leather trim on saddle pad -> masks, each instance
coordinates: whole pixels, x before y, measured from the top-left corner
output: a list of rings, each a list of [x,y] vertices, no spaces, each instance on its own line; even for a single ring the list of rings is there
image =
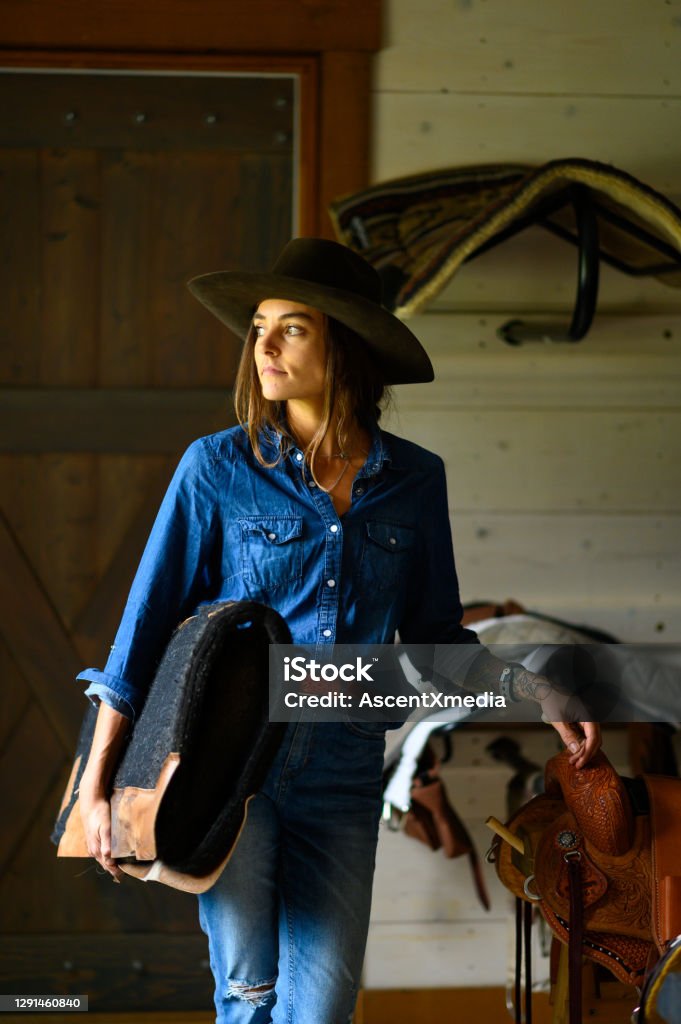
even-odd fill
[[[180,763],[180,753],[173,752],[168,754],[164,761],[154,789],[144,789],[132,786],[114,790],[111,797],[112,837],[112,857],[117,858],[133,856],[138,860],[147,861],[156,859],[155,821],[159,806],[172,777]]]
[[[180,754],[171,752],[165,760],[160,771],[157,784],[153,790],[130,787],[114,791],[111,797],[112,835],[112,858],[134,856],[143,861],[153,860],[157,854],[154,829],[157,811],[171,779],[180,762]],[[63,834],[59,842],[57,857],[89,857],[81,815],[79,796],[77,796],[67,820]],[[77,762],[75,763],[62,805],[67,806],[77,772]]]
[[[68,818],[61,838],[58,845],[57,857],[90,857],[86,842],[80,810],[79,798],[77,796]]]
[[[136,863],[121,861],[118,866],[127,874],[141,881],[148,882],[155,881],[179,890],[194,894],[203,893],[213,886],[224,870],[232,856],[247,820],[248,806],[255,793],[245,800],[243,817],[239,830],[231,847],[223,861],[208,875],[198,877],[172,869],[159,860],[143,863]]]

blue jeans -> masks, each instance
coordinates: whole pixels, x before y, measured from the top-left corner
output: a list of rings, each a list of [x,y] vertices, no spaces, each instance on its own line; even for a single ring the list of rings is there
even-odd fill
[[[200,925],[208,937],[218,1024],[346,1024],[351,1020],[365,951],[381,802],[384,728],[373,724],[291,722],[262,790],[250,801],[246,825],[233,854],[218,882],[199,898]]]

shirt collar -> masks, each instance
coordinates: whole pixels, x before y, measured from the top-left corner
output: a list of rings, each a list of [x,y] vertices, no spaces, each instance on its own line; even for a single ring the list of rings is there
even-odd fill
[[[375,422],[370,429],[370,448],[364,465],[357,475],[361,477],[367,477],[377,475],[386,463],[392,461],[388,438]],[[281,454],[286,440],[282,433],[271,428],[264,428],[264,439]],[[297,454],[301,453],[297,446],[292,445],[283,457],[295,458]]]
[[[391,461],[391,456],[387,438],[380,429],[374,422],[370,431],[371,437],[370,448],[365,463],[357,476],[374,476],[378,474],[383,467],[385,463]]]

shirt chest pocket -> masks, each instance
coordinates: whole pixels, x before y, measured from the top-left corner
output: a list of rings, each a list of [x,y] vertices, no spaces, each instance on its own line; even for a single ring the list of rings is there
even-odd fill
[[[414,549],[416,531],[413,527],[386,521],[366,521],[364,538],[358,576],[358,587],[365,595],[380,590],[400,588],[406,585],[407,577]]]
[[[301,577],[303,572],[303,517],[270,517],[258,516],[239,519],[241,531],[241,567],[244,579],[266,590],[271,590]]]

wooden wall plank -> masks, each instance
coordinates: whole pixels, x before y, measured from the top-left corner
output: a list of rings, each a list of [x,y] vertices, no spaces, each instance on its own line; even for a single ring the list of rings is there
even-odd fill
[[[576,344],[531,342],[518,347],[509,346],[497,336],[498,325],[513,317],[508,311],[491,314],[487,311],[478,315],[427,314],[409,319],[409,325],[425,347],[433,363],[436,379],[428,384],[403,386],[394,390],[394,411],[396,425],[412,412],[428,408],[442,411],[481,408],[637,408],[654,412],[681,404],[681,319],[678,315],[642,316],[598,316],[586,339]],[[543,319],[533,314],[524,317],[529,324]]]
[[[40,353],[39,346],[40,335],[42,227],[40,221],[40,205],[33,199],[39,192],[39,162],[37,153],[6,150],[0,165],[0,221],[3,225],[4,243],[0,252],[0,288],[3,299],[0,305],[0,377],[4,382],[18,386],[36,384],[39,380]]]
[[[511,921],[510,914],[506,930],[497,920],[467,922],[459,928],[453,928],[450,921],[413,922],[372,925],[364,968],[364,984],[367,989],[391,988],[399,985],[408,988],[426,988],[452,985],[473,986],[498,985],[505,974],[505,965],[510,955],[511,943]],[[535,951],[535,973],[541,977]]]
[[[48,386],[92,386],[97,382],[97,331],[99,319],[99,284],[97,252],[101,198],[97,154],[89,151],[44,151],[42,155],[43,190],[43,293],[40,380]]]
[[[678,60],[679,31],[678,16],[672,4],[652,4],[646,0],[630,0],[614,9],[610,4],[578,0],[568,5],[531,0],[518,0],[512,5],[497,3],[449,3],[445,0],[390,0],[385,46],[376,57],[376,86],[381,92],[398,91],[614,95],[664,96],[681,94],[681,66]]]
[[[608,162],[640,178],[644,182],[673,198],[681,193],[679,171],[681,99],[583,96],[402,93],[381,93],[375,99],[372,176],[374,181],[445,167],[487,163],[540,163],[555,158],[583,157]],[[636,144],[632,146],[632,125],[636,126]]]
[[[675,594],[673,601],[647,603],[639,597],[636,588],[630,586],[617,602],[598,602],[588,605],[580,595],[565,596],[559,593],[554,594],[550,604],[545,605],[550,614],[569,621],[582,621],[622,638],[627,642],[646,643],[662,642],[681,643],[681,603]]]
[[[449,502],[459,512],[489,512],[574,511],[642,513],[654,509],[659,513],[681,512],[681,479],[678,474],[681,409],[668,409],[655,416],[633,410],[598,411],[586,410],[450,410],[443,431],[442,412],[425,409],[417,416],[402,418],[408,439],[436,451],[444,458],[448,470]],[[622,451],[631,465],[636,467],[635,478],[622,472]]]
[[[125,50],[224,52],[230,53],[274,51],[298,53],[328,49],[356,50],[377,50],[381,44],[380,0],[369,0],[358,7],[353,0],[337,0],[296,6],[296,16],[292,18],[290,0],[231,0],[228,8],[219,0],[195,0],[189,7],[180,0],[164,0],[162,18],[155,3],[132,0],[101,0],[94,5],[83,0],[63,0],[57,9],[47,0],[2,0],[0,7],[0,46],[7,48],[41,48]]]
[[[572,603],[579,621],[589,622],[590,609],[628,605],[635,599],[639,605],[667,607],[677,600],[678,581],[681,576],[681,553],[678,542],[681,532],[681,515],[624,515],[579,513],[568,514],[459,512],[453,510],[452,521],[458,570],[464,601],[487,599],[502,600],[510,596],[536,611],[548,611],[558,599],[562,604]]]

